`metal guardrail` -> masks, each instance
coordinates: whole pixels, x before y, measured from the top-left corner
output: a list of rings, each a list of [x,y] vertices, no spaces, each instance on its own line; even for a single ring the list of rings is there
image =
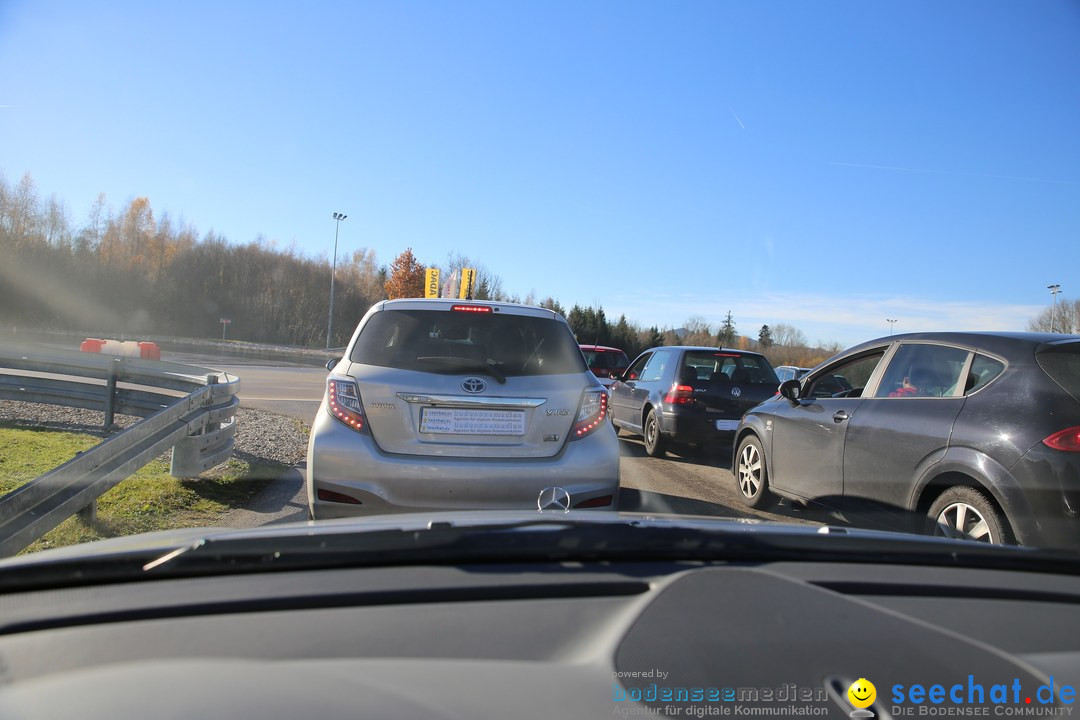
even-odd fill
[[[0,556],[15,555],[75,513],[93,520],[97,498],[171,447],[172,451],[171,475],[190,478],[227,460],[233,451],[240,379],[227,373],[201,367],[48,348],[0,346],[0,394],[0,398],[104,411],[105,432],[113,431],[115,413],[144,418],[69,461],[0,498]],[[32,374],[10,374],[12,370]]]

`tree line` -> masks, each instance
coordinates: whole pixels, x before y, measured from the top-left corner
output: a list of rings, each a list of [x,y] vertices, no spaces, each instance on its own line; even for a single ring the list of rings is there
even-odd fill
[[[312,257],[260,237],[248,243],[233,243],[211,230],[201,236],[193,224],[153,210],[147,197],[136,197],[115,211],[100,194],[83,223],[75,223],[65,203],[54,194],[43,199],[29,173],[13,184],[0,173],[0,327],[71,331],[101,336],[133,338],[154,334],[213,339],[222,333],[222,320],[229,320],[229,339],[312,347],[326,347],[331,261],[324,257]],[[761,350],[776,364],[807,364],[831,354],[832,348],[810,348],[800,331],[783,323],[763,327],[756,339],[739,335],[731,312],[715,330],[702,318],[691,318],[683,328],[642,327],[623,315],[612,321],[601,307],[572,306],[568,311],[555,298],[507,293],[498,275],[466,256],[452,252],[443,263],[424,263],[408,247],[388,265],[381,265],[372,249],[359,249],[336,260],[332,347],[345,345],[359,317],[373,304],[386,298],[423,296],[425,267],[439,267],[444,279],[459,277],[463,268],[476,269],[473,297],[546,307],[564,315],[581,343],[621,347],[632,358],[647,347],[687,343]]]
[[[1052,332],[1070,334],[1080,334],[1080,300],[1063,300],[1049,306],[1029,321],[1028,329],[1033,332]]]

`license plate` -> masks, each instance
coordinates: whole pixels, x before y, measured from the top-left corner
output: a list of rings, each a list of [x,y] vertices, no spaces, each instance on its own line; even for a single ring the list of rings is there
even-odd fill
[[[739,420],[715,420],[716,430],[721,431],[733,431],[737,429]]]
[[[525,412],[518,410],[488,410],[453,408],[424,408],[421,413],[420,432],[430,434],[485,435],[522,436],[525,432]]]

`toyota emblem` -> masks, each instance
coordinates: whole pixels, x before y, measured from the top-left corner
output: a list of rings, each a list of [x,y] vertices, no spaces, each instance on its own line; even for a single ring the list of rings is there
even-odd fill
[[[487,384],[483,379],[476,377],[471,377],[464,380],[461,385],[465,392],[472,394],[480,393],[486,390]]]

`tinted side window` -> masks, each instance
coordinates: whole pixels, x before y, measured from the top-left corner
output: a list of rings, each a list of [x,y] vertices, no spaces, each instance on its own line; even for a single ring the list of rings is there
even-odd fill
[[[1001,361],[978,353],[974,359],[970,370],[965,389],[965,395],[970,394],[985,386],[1004,371],[1005,366]]]
[[[672,353],[669,349],[655,352],[643,371],[640,379],[643,381],[660,381],[664,372],[670,361]]]
[[[809,379],[806,388],[802,393],[804,397],[829,398],[836,396],[849,397],[858,397],[884,354],[883,350],[838,364],[832,365]]]
[[[966,350],[944,346],[914,343],[902,345],[892,357],[875,397],[948,397],[954,395],[964,367],[970,353]]]
[[[388,310],[374,314],[362,330],[351,356],[352,362],[419,371],[451,373],[470,371],[470,365],[491,365],[507,376],[543,375],[585,372],[586,368],[581,351],[567,326],[554,319],[506,314],[460,313],[436,310]]]

